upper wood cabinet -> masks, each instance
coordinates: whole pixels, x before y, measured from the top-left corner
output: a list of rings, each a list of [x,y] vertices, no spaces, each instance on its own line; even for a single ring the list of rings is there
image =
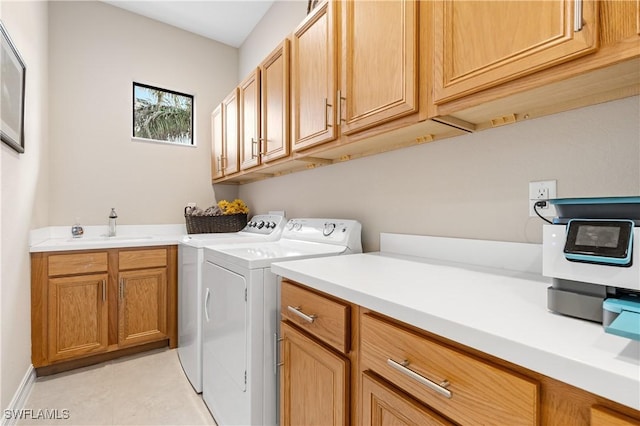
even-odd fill
[[[260,65],[261,88],[260,145],[260,158],[263,163],[289,156],[290,150],[290,46],[289,40],[285,39]]]
[[[292,149],[295,151],[337,139],[336,125],[337,59],[337,39],[335,31],[335,3],[329,0],[321,4],[298,28],[292,36],[291,86],[292,94]]]
[[[570,0],[544,1],[469,1],[446,0],[433,3],[434,25],[434,102],[438,104],[491,87],[595,51],[598,47],[598,27],[597,2],[589,0],[580,1]]]
[[[239,141],[239,91],[236,87],[221,103],[212,113],[212,179],[224,177],[236,173],[240,170]]]
[[[239,171],[239,125],[238,114],[239,108],[238,89],[236,88],[222,101],[223,121],[223,137],[224,155],[222,158],[222,168],[225,176],[235,173]]]
[[[289,42],[286,38],[239,86],[240,100],[240,164],[241,170],[246,170],[262,164],[289,156],[290,150],[290,130],[289,49]]]
[[[211,173],[212,179],[216,179],[224,177],[224,174],[222,164],[222,160],[224,156],[223,127],[222,105],[220,103],[214,110],[211,115],[212,146],[211,165]]]
[[[338,118],[342,133],[347,134],[388,121],[401,116],[416,112],[418,108],[418,6],[415,0],[395,0],[393,1],[345,1],[342,5],[342,47],[340,94],[338,101]]]
[[[244,170],[258,165],[260,158],[260,132],[260,70],[258,67],[238,86],[239,94],[240,161],[240,169]]]

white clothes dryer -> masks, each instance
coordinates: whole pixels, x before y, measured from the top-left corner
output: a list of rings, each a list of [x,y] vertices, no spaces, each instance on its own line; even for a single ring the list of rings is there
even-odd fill
[[[279,239],[284,228],[286,220],[282,215],[275,214],[255,215],[241,231],[230,233],[193,234],[183,236],[178,248],[178,263],[179,267],[178,280],[178,355],[184,372],[197,393],[202,392],[202,302],[200,298],[202,291],[202,278],[203,250],[205,246],[215,244],[230,244],[263,241],[271,241]]]

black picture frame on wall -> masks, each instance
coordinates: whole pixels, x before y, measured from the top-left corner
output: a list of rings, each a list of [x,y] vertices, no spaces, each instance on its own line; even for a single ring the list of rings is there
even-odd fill
[[[26,66],[10,37],[3,23],[0,20],[0,88],[1,92],[0,99],[0,140],[19,153],[24,153],[25,149],[24,136],[24,126]]]

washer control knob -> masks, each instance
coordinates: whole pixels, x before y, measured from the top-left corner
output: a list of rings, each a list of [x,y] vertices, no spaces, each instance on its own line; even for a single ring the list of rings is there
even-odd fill
[[[257,227],[258,229],[262,229],[264,227],[265,223],[262,219],[259,223],[258,221]]]
[[[289,230],[293,230],[295,226],[295,222],[291,221],[289,221],[287,225],[287,229]]]
[[[275,229],[276,225],[276,223],[274,222],[269,222],[268,224],[270,228]]]
[[[326,223],[324,224],[323,235],[326,236],[330,236],[334,231],[336,227],[335,223]]]

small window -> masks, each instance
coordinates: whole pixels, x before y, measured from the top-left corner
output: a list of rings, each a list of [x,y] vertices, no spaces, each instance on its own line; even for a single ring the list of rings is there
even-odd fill
[[[193,96],[169,90],[134,82],[133,87],[133,138],[190,146],[194,146],[193,131]]]

